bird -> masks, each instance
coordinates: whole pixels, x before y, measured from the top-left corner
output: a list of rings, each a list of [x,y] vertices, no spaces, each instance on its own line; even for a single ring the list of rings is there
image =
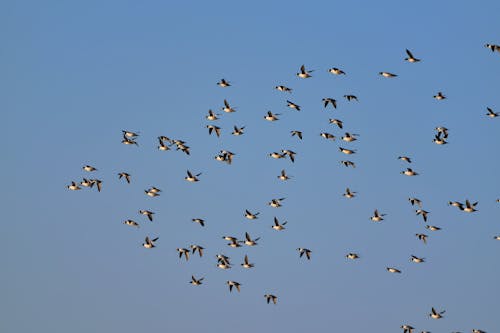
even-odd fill
[[[385,219],[382,217],[386,215],[387,214],[380,214],[377,209],[375,209],[374,214],[370,219],[374,222],[380,222]]]
[[[495,44],[491,44],[487,43],[486,45],[485,43],[485,47],[490,49],[493,53],[495,51],[500,52],[500,46]]]
[[[284,225],[288,224],[287,223],[287,221],[284,222],[280,224],[278,219],[275,216],[274,218],[274,225],[272,227],[274,230],[281,231],[285,229]]]
[[[239,136],[244,134],[244,132],[245,126],[241,127],[234,126],[234,129],[232,133],[231,134],[235,136]]]
[[[274,208],[278,208],[282,206],[281,201],[285,200],[287,198],[279,198],[277,199],[272,199],[269,203],[268,201],[268,205]]]
[[[320,136],[328,140],[336,141],[335,140],[336,138],[333,134],[325,132],[321,132],[323,133],[320,133]]]
[[[302,132],[297,130],[292,130],[291,132],[290,130],[291,136],[297,136],[301,141],[303,137],[302,135]]]
[[[149,239],[151,238],[147,237],[146,236],[145,241],[142,245],[144,247],[149,249],[150,248],[154,248],[155,246],[155,244],[154,244],[159,238],[160,237],[153,238],[155,239]]]
[[[406,48],[406,53],[408,56],[408,57],[404,59],[404,60],[408,62],[413,63],[421,61],[421,59],[419,59],[415,58],[411,52],[407,49]]]
[[[349,188],[346,188],[345,193],[343,193],[343,196],[347,198],[354,198],[356,193],[358,192],[351,191]]]
[[[487,109],[488,113],[486,115],[491,118],[494,118],[500,116],[500,112],[494,112],[491,108],[487,107]]]
[[[235,154],[229,151],[225,150],[220,150],[220,153],[214,158],[217,160],[225,162],[228,164],[232,164],[232,161]]]
[[[283,155],[284,156],[288,156],[293,163],[295,161],[295,157],[296,153],[294,151],[285,149],[282,149],[281,151]]]
[[[393,267],[386,267],[386,270],[391,273],[400,273],[402,272],[398,269]]]
[[[306,248],[297,248],[297,249],[299,252],[299,257],[301,257],[305,254],[307,259],[310,260],[312,251]]]
[[[227,245],[234,248],[241,247],[242,245],[240,244],[245,242],[241,241],[238,241],[236,238],[232,240]]]
[[[446,96],[441,93],[443,92],[438,92],[437,94],[432,97],[435,98],[437,100],[441,100],[446,99]]]
[[[191,279],[192,280],[188,282],[191,283],[193,285],[197,286],[202,284],[202,279],[203,281],[204,277],[197,279],[192,275]]]
[[[145,194],[151,197],[156,197],[161,195],[157,192],[155,191],[151,191],[150,189],[148,190],[144,190]]]
[[[411,160],[411,158],[407,156],[400,156],[397,158],[408,163],[412,163]]]
[[[138,133],[132,132],[133,131],[122,130],[123,136],[129,138],[135,138],[139,136]]]
[[[422,241],[423,241],[424,244],[427,244],[427,241],[428,235],[424,234],[415,234],[418,239]]]
[[[229,257],[222,254],[217,254],[216,257],[218,262],[229,264],[230,264],[230,259]]]
[[[254,266],[254,264],[249,262],[248,256],[246,255],[245,254],[244,261],[241,265],[242,267],[247,269],[255,267]]]
[[[354,253],[348,253],[346,256],[346,258],[351,260],[355,260],[360,258],[358,254]]]
[[[443,314],[447,311],[444,310],[439,312],[433,307],[431,309],[431,314],[430,312],[429,316],[434,319],[440,319],[444,316],[441,315]]]
[[[80,183],[81,186],[86,187],[93,187],[94,183],[94,182],[88,179],[85,178],[84,177]]]
[[[283,85],[279,85],[275,87],[275,89],[282,92],[286,92],[291,93],[292,91],[292,89],[287,87]]]
[[[184,248],[177,248],[176,251],[178,251],[179,255],[179,258],[182,258],[182,255],[184,255],[187,262],[188,258],[189,260],[189,255],[190,251],[188,249]]]
[[[253,241],[248,233],[249,232],[245,232],[245,239],[244,244],[248,246],[254,246],[259,244],[257,242],[260,238],[261,237],[255,238]]]
[[[277,178],[283,181],[289,180],[292,177],[288,175],[287,175],[285,170],[284,169],[282,170],[281,171],[280,175],[277,176]]]
[[[235,281],[231,281],[229,280],[227,281],[226,282],[226,283],[229,287],[229,291],[231,292],[233,287],[235,287],[238,291],[239,292],[240,292],[240,288],[241,284]]]
[[[339,147],[339,149],[342,153],[346,154],[350,155],[348,154],[353,154],[357,152],[354,150],[347,149],[345,148]]]
[[[231,107],[226,99],[224,99],[224,107],[222,107],[222,110],[227,113],[237,112],[236,111],[236,109]]]
[[[139,210],[139,213],[143,215],[147,216],[147,218],[151,221],[153,221],[153,216],[155,213],[151,211],[147,210]]]
[[[265,294],[264,296],[266,299],[268,305],[272,300],[273,304],[277,304],[277,296],[270,294]]]
[[[268,155],[275,159],[278,159],[285,158],[286,155],[285,154],[281,154],[277,152],[272,152],[274,153],[271,153]]]
[[[119,179],[123,178],[127,181],[126,182],[130,184],[130,174],[129,174],[125,172],[120,172],[119,174],[118,172]]]
[[[337,119],[329,119],[329,123],[331,124],[335,124],[336,125],[341,129],[343,128],[343,122],[341,120]]]
[[[138,144],[135,140],[127,138],[126,136],[123,136],[123,140],[121,142],[122,144],[129,145],[134,145],[138,146]]]
[[[227,87],[231,86],[231,84],[223,78],[218,82],[217,81],[217,85],[219,85],[219,86],[224,88]]]
[[[205,225],[205,220],[200,218],[193,218],[192,221],[193,222],[197,223],[201,225],[203,228]]]
[[[203,255],[203,252],[204,248],[202,246],[193,244],[194,245],[190,245],[191,250],[192,248],[192,253],[195,254],[197,250],[200,257],[204,256]]]
[[[357,136],[360,136],[357,134],[353,134],[346,132],[344,136],[341,137],[342,140],[346,142],[352,142],[357,140]]]
[[[448,205],[452,205],[451,206],[459,208],[461,210],[463,210],[463,203],[461,203],[457,201],[450,201],[449,200]]]
[[[334,67],[329,69],[328,68],[328,72],[335,75],[346,75],[346,73],[342,70],[338,68]]]
[[[193,176],[193,175],[188,169],[187,171],[187,176],[184,178],[189,182],[197,182],[200,180],[196,177],[198,177],[202,174],[200,173],[199,173]]]
[[[488,333],[484,331],[479,329],[472,329],[472,333]],[[499,51],[500,47],[497,46],[497,51],[498,49]]]
[[[436,134],[434,140],[433,138],[433,142],[437,144],[438,145],[443,145],[448,143],[443,136],[443,138],[441,138],[441,133],[437,133],[439,134]]]
[[[81,190],[81,186],[80,188],[76,183],[77,182],[72,181],[70,185],[67,185],[67,188],[74,191],[77,190]]]
[[[417,211],[416,209],[416,215],[422,215],[422,216],[424,220],[425,223],[427,220],[427,216],[429,213],[429,212],[422,209],[418,209]]]
[[[413,333],[414,327],[413,327],[409,325],[405,324],[406,325],[402,325],[401,328],[403,329],[403,333]]]
[[[497,235],[495,236],[494,237],[495,240],[500,240],[500,235]]]
[[[421,200],[417,199],[418,198],[410,197],[412,198],[408,198],[408,200],[412,206],[417,205],[420,207],[422,207],[422,203]]]
[[[82,167],[83,170],[89,172],[93,172],[98,170],[94,167],[89,165],[86,165]]]
[[[401,174],[403,174],[407,176],[414,176],[418,175],[418,173],[414,171],[410,168],[405,169],[407,170],[401,171]]]
[[[425,262],[425,258],[420,258],[413,255],[411,255],[410,260],[411,261],[417,263],[421,263]]]
[[[293,109],[297,109],[295,110],[299,111],[301,110],[300,106],[288,100],[287,101],[287,106]]]
[[[226,270],[226,269],[230,269],[231,267],[232,266],[228,263],[224,262],[219,262],[216,266],[216,267]]]
[[[220,132],[221,128],[217,126],[213,125],[208,125],[206,126],[209,132],[209,135],[213,133],[211,132],[215,132],[217,137],[220,137]]]
[[[344,165],[346,167],[353,166],[351,167],[355,168],[355,163],[351,161],[347,160],[343,160],[339,162]]]
[[[354,101],[352,100],[358,101],[358,100],[357,96],[353,95],[344,95],[343,97],[347,99],[349,101]]]
[[[476,212],[475,206],[479,203],[478,202],[472,203],[470,203],[468,199],[467,199],[465,203],[465,207],[462,206],[458,208],[462,210],[465,212],[472,213],[472,212]]]
[[[268,121],[276,121],[280,119],[276,116],[282,115],[280,114],[274,114],[270,111],[268,111],[266,116],[264,116],[264,119]]]
[[[220,114],[215,114],[210,108],[208,111],[208,115],[206,117],[207,120],[212,121],[218,120],[220,118],[216,117]]]
[[[323,98],[322,100],[324,103],[324,108],[326,108],[330,103],[336,110],[337,106],[337,101],[335,99],[331,98]]]
[[[445,139],[448,138],[449,130],[448,128],[441,126],[436,127],[435,130],[439,133],[437,134],[442,134],[442,135]]]
[[[98,191],[99,193],[102,189],[102,180],[98,179],[91,179],[90,181],[94,184],[95,184]]]
[[[128,219],[126,220],[122,223],[130,226],[139,227],[139,224],[136,222],[130,219]]]
[[[158,150],[165,151],[170,150],[170,147],[169,146],[165,144],[164,139],[163,141],[161,137],[158,137],[159,142],[159,146],[157,146]]]
[[[392,78],[397,77],[397,75],[389,72],[379,72],[379,76],[380,75],[387,78]]]
[[[300,72],[295,74],[300,78],[308,78],[313,77],[309,74],[315,70],[311,70],[307,71],[305,68],[305,65],[302,65],[300,68]]]
[[[437,231],[441,230],[441,228],[436,226],[428,225],[426,225],[425,228],[430,230],[433,231]]]
[[[252,220],[257,219],[259,214],[261,213],[259,212],[255,213],[251,213],[249,210],[245,210],[245,212],[244,216],[248,219]]]

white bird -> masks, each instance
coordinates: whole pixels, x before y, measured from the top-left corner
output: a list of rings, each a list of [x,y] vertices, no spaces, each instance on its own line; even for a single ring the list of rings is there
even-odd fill
[[[145,241],[142,245],[144,247],[149,249],[150,248],[154,248],[155,246],[155,244],[154,244],[159,238],[160,237],[153,238],[155,239],[149,239],[151,238],[147,237],[146,236]]]

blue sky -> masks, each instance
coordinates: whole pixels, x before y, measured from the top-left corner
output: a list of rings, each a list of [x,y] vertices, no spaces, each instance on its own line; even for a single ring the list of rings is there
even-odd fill
[[[417,331],[445,332],[498,331],[499,245],[492,237],[499,234],[500,158],[496,148],[500,141],[499,118],[486,117],[486,106],[500,112],[499,88],[500,54],[483,47],[487,43],[500,44],[500,23],[491,17],[500,10],[500,3],[486,0],[480,5],[442,1],[427,4],[386,1],[371,3],[237,2],[89,1],[82,3],[59,1],[22,1],[0,3],[1,71],[0,104],[5,120],[3,211],[1,295],[1,332],[64,332],[162,330],[225,332],[257,329],[295,332],[316,330],[400,332],[403,324],[413,325]],[[191,156],[178,151],[157,151],[159,134],[188,142]],[[84,177],[103,179],[103,190],[69,191],[65,186]],[[258,247],[228,248],[222,235],[244,236],[261,237]],[[424,209],[430,212],[428,224],[443,228],[431,233],[406,199],[414,196],[422,200]],[[221,138],[208,135],[205,116],[209,108],[220,113]],[[180,260],[175,249],[198,243],[206,248],[204,256]],[[447,205],[447,201],[478,201],[478,212],[467,214]],[[449,128],[449,144],[440,147],[432,142],[436,125]],[[138,147],[121,145],[123,129],[140,132]],[[267,154],[284,148],[297,152],[296,161],[271,159]],[[215,267],[217,252],[230,256],[234,267],[226,272]],[[231,166],[213,159],[222,148],[237,153]],[[311,79],[300,79],[295,76],[302,64],[313,70]],[[282,233],[271,229],[274,215],[288,224]],[[160,237],[154,249],[143,249],[144,236]],[[184,181],[187,169],[201,174],[198,184]],[[387,214],[380,225],[369,221],[374,209]],[[338,139],[346,132],[360,134],[357,142],[346,143]],[[153,185],[163,190],[158,198],[147,197],[143,191]],[[407,47],[422,61],[413,65],[404,61]],[[321,98],[337,98],[338,109],[323,108]],[[226,280],[241,282],[241,293],[229,293]],[[298,257],[297,247],[312,249],[311,261]],[[125,170],[133,176],[130,186],[117,178],[117,173]],[[262,119],[268,110],[282,115],[273,124]],[[152,224],[137,212],[148,208],[156,213]],[[428,317],[431,307],[447,312],[437,321]],[[231,115],[221,111],[224,98],[237,108]],[[282,208],[269,208],[268,200],[285,197]],[[347,76],[334,76],[326,71],[333,66],[346,70]],[[237,137],[230,135],[234,125],[245,126],[245,135]],[[286,183],[276,179],[282,168],[294,177]],[[255,266],[252,270],[239,267],[246,253]],[[265,304],[265,293],[278,295],[278,305]],[[399,173],[409,166],[421,174],[407,178]],[[243,217],[246,208],[261,215],[251,222]],[[286,107],[287,98],[303,107],[299,113]],[[327,122],[330,117],[344,121],[344,131]],[[292,95],[274,90],[274,86],[282,84],[293,89]],[[341,196],[346,187],[359,193],[351,200]],[[205,278],[201,287],[189,284],[192,275]],[[430,235],[427,246],[415,238],[416,232]],[[335,143],[319,137],[322,131],[337,135]],[[122,224],[128,218],[141,223],[139,230]],[[99,169],[92,176],[81,169],[87,163]],[[339,152],[338,146],[358,150],[350,157]],[[381,70],[399,74],[389,80],[377,75]],[[348,261],[344,256],[350,252],[360,253],[359,261]],[[191,222],[195,216],[206,219],[205,229]],[[408,261],[412,254],[427,259],[419,265]],[[233,84],[226,89],[215,85],[223,77]],[[289,135],[295,128],[304,132],[303,141]],[[385,269],[388,265],[402,269],[402,274],[389,274]],[[360,102],[346,102],[344,94],[357,94]],[[396,159],[403,154],[413,158],[411,166]],[[441,102],[431,98],[440,90],[448,97]],[[339,161],[354,160],[356,168],[345,168]]]

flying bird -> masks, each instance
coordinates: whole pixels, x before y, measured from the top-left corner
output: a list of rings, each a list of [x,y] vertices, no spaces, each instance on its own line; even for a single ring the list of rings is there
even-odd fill
[[[210,134],[211,136],[212,132],[215,132],[216,136],[219,137],[220,137],[220,132],[221,128],[217,126],[213,125],[208,125],[206,126],[209,132],[209,136]]]
[[[184,178],[189,182],[197,182],[200,180],[196,177],[198,177],[203,173],[199,173],[195,175],[193,175],[188,169],[187,172],[187,176]]]
[[[337,106],[337,101],[335,99],[331,98],[323,98],[322,100],[324,103],[324,108],[326,108],[330,103],[336,110]]]
[[[119,178],[119,179],[123,178],[127,181],[126,182],[130,184],[130,174],[129,174],[125,172],[122,172],[118,174]]]
[[[159,237],[153,238],[155,239],[149,239],[151,238],[147,237],[145,238],[145,242],[141,245],[145,248],[149,248],[148,249],[156,247],[154,243],[159,239]]]
[[[305,254],[307,259],[310,260],[311,255],[312,251],[306,248],[297,248],[297,249],[299,252],[299,257],[301,257]]]
[[[291,132],[290,130],[291,136],[297,136],[301,141],[302,139],[302,132],[297,130],[292,130]]]
[[[268,305],[271,301],[275,304],[277,304],[277,296],[270,294],[265,294],[264,296],[266,299]]]
[[[204,277],[197,279],[192,275],[191,279],[192,280],[188,282],[191,283],[193,285],[197,286],[202,284],[202,279],[203,281]]]
[[[289,180],[292,177],[287,175],[285,170],[283,170],[285,169],[281,170],[281,172],[279,176],[277,176],[277,178],[283,181]]]
[[[354,198],[356,193],[358,193],[352,191],[348,188],[347,187],[344,194],[343,192],[343,196],[347,198]]]
[[[231,107],[226,99],[224,99],[224,107],[222,107],[222,110],[227,113],[237,112],[236,111],[236,109]]]
[[[272,227],[274,230],[281,231],[285,229],[284,225],[288,224],[287,223],[287,221],[284,222],[280,224],[279,220],[275,217],[274,218],[274,225]]]
[[[309,71],[305,69],[305,65],[302,65],[300,68],[300,72],[295,74],[300,78],[308,78],[313,77],[309,74],[315,70],[309,70]]]
[[[446,96],[441,93],[443,92],[438,92],[437,94],[432,97],[435,98],[437,100],[442,100],[446,99]]]
[[[77,190],[81,190],[81,186],[80,188],[76,183],[77,182],[72,181],[70,185],[67,185],[67,188],[74,191]]]
[[[402,272],[398,269],[393,267],[386,267],[386,270],[391,273],[400,273]]]
[[[248,256],[246,255],[245,254],[244,261],[241,265],[242,267],[247,269],[255,267],[254,266],[254,264],[249,262]]]
[[[276,116],[282,115],[280,114],[274,114],[270,111],[268,111],[266,116],[264,116],[264,119],[268,121],[276,121],[280,119]]]
[[[500,112],[494,112],[491,108],[487,107],[487,109],[488,113],[486,115],[491,118],[494,118],[500,116]]]
[[[216,117],[220,114],[215,114],[210,108],[208,111],[208,115],[206,117],[207,120],[212,121],[218,120],[220,118]]]
[[[283,85],[278,85],[280,86],[276,86],[275,89],[282,92],[286,92],[291,93],[292,91],[292,89],[287,87]]]
[[[349,101],[354,101],[352,100],[358,101],[358,100],[357,96],[353,95],[344,95],[343,97],[347,99]]]
[[[379,213],[377,209],[375,209],[374,214],[370,219],[374,222],[380,222],[385,219],[382,217],[386,215],[387,214],[383,214]]]
[[[295,110],[299,111],[301,110],[299,105],[296,104],[288,100],[287,101],[287,106],[293,109],[297,109]]]
[[[244,134],[244,132],[245,126],[241,127],[234,126],[234,129],[232,133],[231,134],[235,136],[239,136]]]
[[[147,218],[151,221],[153,221],[153,216],[155,213],[151,211],[147,210],[139,210],[139,213],[143,215],[147,216]]]
[[[197,223],[201,225],[203,228],[205,225],[205,220],[200,218],[193,218],[192,221],[193,222]]]
[[[336,125],[341,129],[343,128],[343,122],[341,120],[337,119],[329,119],[329,123],[331,124],[335,124]]]
[[[217,85],[219,85],[219,86],[224,88],[227,87],[231,86],[231,84],[223,78],[218,82],[217,81]]]
[[[328,72],[335,75],[346,75],[346,73],[342,70],[338,68],[334,67],[329,69],[328,68]]]
[[[443,314],[447,311],[440,311],[440,312],[436,310],[436,309],[432,307],[431,310],[431,314],[430,312],[429,316],[434,319],[439,319],[443,318],[442,314]]]
[[[236,288],[238,292],[240,292],[240,288],[241,284],[235,281],[231,281],[229,280],[227,281],[226,282],[226,283],[229,287],[229,291],[231,292],[234,286]]]
[[[409,51],[411,50],[406,49],[406,53],[408,56],[408,57],[404,59],[404,60],[408,62],[413,63],[421,61],[421,59],[419,59],[415,58],[411,52]]]
[[[249,210],[245,210],[245,212],[244,216],[248,219],[252,220],[257,219],[259,214],[261,213],[259,212],[255,213],[251,213]]]
[[[392,78],[397,77],[397,75],[389,72],[379,72],[379,76],[380,75],[387,78]]]

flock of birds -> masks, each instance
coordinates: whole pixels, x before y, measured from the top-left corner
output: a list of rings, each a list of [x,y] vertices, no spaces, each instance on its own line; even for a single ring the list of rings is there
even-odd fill
[[[159,136],[157,149],[161,151],[177,150],[190,156],[190,148],[184,140],[172,139],[166,136]],[[261,237],[254,238],[246,231],[243,239],[226,235],[222,237],[230,248],[238,248],[244,246],[256,246]],[[82,182],[73,181],[66,187],[73,191],[95,187],[99,193],[102,189],[102,179],[83,177]],[[427,224],[429,211],[424,210],[422,200],[411,196],[408,200],[411,206],[418,207],[415,211],[416,215],[422,216],[426,229],[432,232],[442,230],[437,226]],[[209,110],[205,118],[212,123],[205,125],[209,135],[220,137],[222,129],[213,123],[220,119],[221,114]],[[185,248],[176,248],[179,258],[189,260],[190,256],[198,253],[199,257],[203,256],[205,248],[194,243]],[[476,207],[478,203],[465,198],[465,202],[449,201],[448,204],[466,213],[473,213],[477,211]],[[448,144],[449,129],[440,126],[435,128],[436,133],[432,142],[438,145]],[[288,149],[282,149],[281,151],[268,153],[272,159],[288,159],[294,163],[297,153]],[[216,267],[226,271],[234,266],[231,258],[221,253],[216,255]],[[132,131],[123,130],[121,144],[139,146],[137,141],[139,134]],[[232,164],[235,153],[226,150],[222,150],[213,158],[217,161]],[[155,249],[159,237],[146,236],[142,246],[147,249]],[[193,172],[187,169],[185,181],[195,183],[200,181],[201,172]],[[307,70],[303,64],[295,75],[301,79],[311,79],[313,70]],[[358,140],[359,134],[346,132],[339,138],[347,144]],[[375,208],[370,220],[376,223],[381,223],[386,215]],[[162,190],[154,186],[144,190],[145,195],[152,197],[157,197],[161,195]],[[312,251],[304,247],[297,248],[299,258],[312,259]],[[287,221],[281,222],[275,216],[271,228],[277,231],[284,231]],[[436,310],[433,306],[428,316],[437,320],[444,317],[445,310]],[[278,121],[281,114],[268,111],[263,117],[266,121],[273,122]],[[230,293],[234,289],[240,292],[242,286],[238,281],[228,280],[226,282]],[[337,100],[329,97],[322,98],[324,107],[337,108]],[[271,208],[280,208],[285,198],[274,198],[267,203]],[[133,178],[128,172],[119,172],[117,177],[130,185]],[[246,269],[254,269],[254,264],[246,254],[240,266]],[[266,303],[278,304],[278,296],[267,292],[264,296]],[[221,111],[228,114],[236,111],[225,98]],[[413,55],[411,51],[406,49],[407,56],[404,60],[410,63],[416,63],[422,61]],[[250,220],[258,219],[260,212],[252,212],[245,208],[244,217]],[[147,210],[140,210],[137,212],[152,222],[154,218],[154,212]],[[192,275],[189,283],[195,286],[203,285],[204,277],[196,277]],[[245,127],[234,126],[231,134],[235,136],[244,135]],[[401,174],[410,177],[420,175],[408,166]],[[334,67],[327,70],[334,75],[348,75],[342,69]],[[356,154],[356,150],[339,146],[339,151],[346,155]],[[339,119],[329,119],[329,123],[335,125],[341,130],[344,126],[343,121]],[[346,188],[343,196],[348,199],[356,198],[356,192]],[[301,111],[301,106],[287,99],[287,107],[297,111]],[[429,236],[424,233],[417,233],[415,237],[426,245]],[[87,173],[92,174],[98,171],[96,167],[86,164],[82,169]],[[291,178],[283,168],[277,178],[282,181],[287,181]],[[281,92],[292,94],[292,89],[283,85],[279,85],[274,88]],[[123,221],[125,225],[138,228],[140,224],[131,218]],[[327,132],[323,132],[319,135],[327,140],[336,140],[337,136]],[[403,333],[413,333],[415,328],[408,324],[402,324]],[[231,83],[224,78],[216,84],[222,88],[231,87]],[[497,118],[500,114],[487,107],[486,117]],[[350,260],[359,260],[359,253],[350,252],[344,256]],[[347,167],[356,168],[355,162],[343,159],[340,163]],[[410,261],[416,263],[424,263],[425,259],[411,254]],[[299,130],[290,130],[291,135],[303,140],[303,133]],[[484,45],[493,52],[500,52],[500,46],[493,44]],[[382,71],[378,74],[385,78],[396,78],[396,74]],[[389,273],[401,274],[401,269],[394,267],[385,267]],[[398,160],[411,165],[412,159],[408,156],[399,156]],[[192,222],[204,227],[206,221],[201,218],[193,218]],[[348,101],[358,101],[358,97],[352,94],[342,96]],[[447,96],[440,92],[433,96],[437,100],[444,100]],[[472,333],[487,333],[479,329],[472,329]],[[500,240],[500,235],[495,235],[494,240]],[[431,333],[425,330],[420,333]],[[495,199],[498,204],[500,199]]]

